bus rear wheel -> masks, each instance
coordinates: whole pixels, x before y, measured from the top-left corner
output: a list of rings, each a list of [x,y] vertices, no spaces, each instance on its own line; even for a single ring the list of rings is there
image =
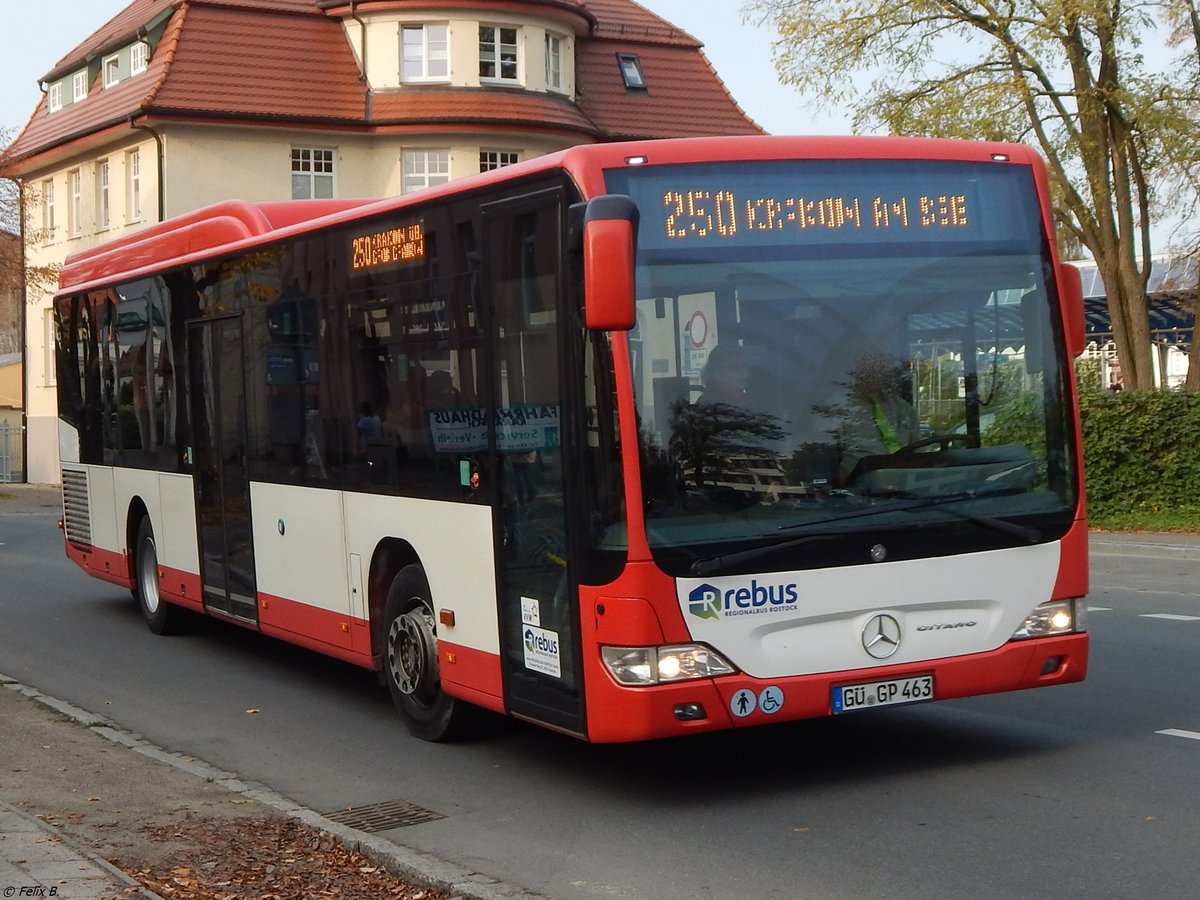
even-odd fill
[[[139,524],[135,545],[135,565],[134,592],[147,625],[154,634],[164,635],[174,633],[180,629],[184,611],[162,599],[159,579],[157,549],[152,526],[149,517],[143,517]]]
[[[473,706],[443,693],[440,682],[434,609],[426,577],[420,566],[410,564],[397,574],[388,591],[384,619],[385,657],[384,661],[385,677],[393,701],[410,732],[417,737],[430,741],[451,741],[465,736],[471,730],[475,716]]]

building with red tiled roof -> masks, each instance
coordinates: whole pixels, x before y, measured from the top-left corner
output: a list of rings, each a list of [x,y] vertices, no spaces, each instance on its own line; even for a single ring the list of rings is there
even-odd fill
[[[378,196],[405,192],[584,142],[762,132],[734,101],[692,37],[631,0],[186,0],[135,0],[45,72],[43,98],[18,136],[0,157],[0,174],[23,181],[27,199],[26,226],[36,245],[27,263],[52,266],[71,252],[223,199]],[[30,297],[25,340],[30,481],[57,481],[57,418],[48,296]]]

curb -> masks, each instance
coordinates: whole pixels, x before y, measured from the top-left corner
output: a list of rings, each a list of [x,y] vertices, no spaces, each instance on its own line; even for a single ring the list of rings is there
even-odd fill
[[[413,881],[450,893],[455,900],[545,900],[543,896],[421,852],[333,821],[260,783],[244,780],[237,775],[185,754],[166,750],[119,726],[116,722],[48,695],[0,672],[0,686],[13,690],[58,713],[112,742],[144,756],[215,784],[334,836],[351,849],[359,850]],[[142,887],[126,874],[100,859],[105,869],[117,873],[125,882]],[[160,897],[142,888],[144,897],[153,900]],[[76,847],[94,861],[96,856],[83,848]]]

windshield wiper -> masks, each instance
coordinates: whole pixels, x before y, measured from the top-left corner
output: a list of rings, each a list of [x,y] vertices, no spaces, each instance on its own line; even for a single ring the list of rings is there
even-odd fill
[[[1009,493],[1010,490],[993,490],[987,491],[966,491],[931,497],[910,497],[874,506],[849,510],[834,516],[779,526],[780,531],[832,524],[856,518],[890,512],[906,512],[944,506],[958,502]],[[690,575],[699,576],[713,574],[723,569],[747,563],[785,549],[794,548],[808,543],[843,537],[849,532],[840,530],[803,536],[795,539],[695,561],[690,566]],[[945,511],[956,517],[1010,536],[1017,537],[1031,544],[1039,543],[1042,536],[1039,530],[998,518],[980,515],[948,507]]]
[[[794,539],[709,558],[695,560],[690,567],[690,574],[697,576],[705,576],[770,555],[778,551],[803,545],[809,543],[832,539],[842,535],[838,533],[809,535]]]

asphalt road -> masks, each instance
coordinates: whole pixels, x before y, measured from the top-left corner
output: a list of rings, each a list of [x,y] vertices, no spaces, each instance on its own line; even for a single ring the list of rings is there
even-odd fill
[[[386,694],[368,673],[219,623],[206,621],[188,636],[157,638],[146,629],[127,591],[86,578],[64,558],[54,513],[0,517],[0,672],[111,719],[161,745],[260,781],[318,811],[400,799],[443,816],[383,833],[388,838],[555,898],[671,898],[1194,897],[1200,877],[1200,553],[1178,553],[1151,540],[1113,538],[1093,558],[1091,675],[1081,684],[635,746],[591,746],[520,723],[501,720],[479,741],[437,746],[412,739],[394,717]]]

